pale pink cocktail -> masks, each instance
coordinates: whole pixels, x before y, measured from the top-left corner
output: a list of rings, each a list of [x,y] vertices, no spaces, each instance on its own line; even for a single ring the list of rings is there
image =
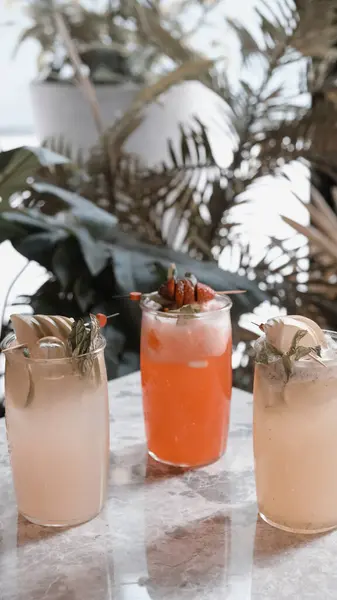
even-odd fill
[[[75,357],[39,359],[27,358],[20,350],[10,349],[18,344],[12,334],[4,341],[6,359],[5,386],[6,419],[8,442],[18,511],[29,520],[42,525],[57,526],[73,525],[89,520],[99,513],[105,501],[109,459],[109,427],[107,381],[104,359],[104,349],[105,343],[103,339],[97,349],[83,357]]]

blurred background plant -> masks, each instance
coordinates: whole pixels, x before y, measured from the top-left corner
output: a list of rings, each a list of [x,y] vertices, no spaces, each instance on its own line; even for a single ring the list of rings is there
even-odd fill
[[[20,253],[45,267],[49,278],[32,297],[19,300],[39,312],[79,316],[94,311],[120,312],[122,317],[107,329],[109,376],[114,377],[138,367],[139,313],[134,305],[111,300],[113,295],[136,289],[147,291],[154,288],[168,263],[172,260],[215,287],[245,287],[249,293],[235,301],[233,314],[235,385],[251,390],[252,376],[250,345],[256,334],[252,322],[276,312],[302,313],[333,329],[337,324],[335,304],[337,293],[335,228],[336,224],[336,107],[332,77],[336,60],[337,25],[335,20],[337,1],[330,0],[297,2],[279,0],[272,5],[261,1],[255,9],[260,27],[257,37],[239,22],[228,21],[238,38],[240,66],[235,78],[222,60],[210,61],[191,50],[177,23],[171,35],[186,51],[170,70],[142,88],[124,114],[107,130],[103,130],[88,72],[81,68],[81,47],[71,39],[71,27],[62,13],[58,13],[58,30],[75,72],[93,112],[101,137],[88,159],[75,165],[59,154],[69,154],[66,141],[49,142],[49,149],[21,149],[0,155],[0,194],[2,198],[0,221],[0,241],[9,240]],[[178,149],[168,139],[169,160],[152,168],[146,167],[139,158],[125,152],[125,142],[142,120],[145,107],[178,82],[196,78],[216,94],[224,106],[218,117],[221,138],[230,146],[226,155],[216,152],[207,128],[201,120],[195,120],[194,125],[182,124]],[[283,189],[292,190],[293,171],[301,168],[311,189],[310,197],[294,198],[294,202],[303,204],[303,224],[284,217],[289,227],[287,240],[271,234],[262,242],[249,227],[249,212],[256,203],[255,198],[273,177]],[[151,18],[154,14],[162,26],[165,15],[160,3],[125,2],[125,7],[144,7],[141,22],[147,41],[155,39]],[[328,195],[324,198],[323,178],[329,177]],[[160,51],[169,57],[168,45],[164,41]],[[134,32],[141,29],[135,20]],[[250,78],[253,67],[256,78]]]
[[[145,83],[152,80],[159,74],[166,71],[198,54],[185,44],[210,11],[218,4],[219,0],[211,2],[195,2],[201,7],[197,22],[191,27],[186,27],[184,17],[189,10],[192,3],[188,0],[179,0],[170,7],[164,2],[143,2],[139,0],[105,0],[103,4],[95,1],[84,3],[68,0],[10,0],[22,6],[29,20],[29,25],[20,34],[15,51],[26,41],[31,38],[37,41],[40,47],[37,62],[39,77],[44,80],[60,82],[74,80],[74,73],[68,51],[55,20],[55,9],[61,14],[73,43],[79,55],[83,66],[94,83],[121,83],[132,80],[137,83]]]
[[[170,2],[149,2],[142,0],[105,0],[98,2],[89,0],[81,2],[69,0],[11,0],[11,4],[19,6],[28,17],[28,26],[21,31],[13,55],[26,43],[32,40],[37,43],[39,50],[37,57],[37,75],[31,83],[30,92],[36,130],[39,140],[66,138],[75,154],[79,147],[87,157],[97,138],[85,101],[76,88],[80,73],[93,83],[102,123],[106,129],[133,101],[138,91],[187,63],[195,60],[196,66],[190,75],[184,74],[181,80],[209,80],[204,69],[198,70],[197,64],[205,58],[190,41],[202,22],[206,27],[206,18],[220,2],[215,0],[211,3],[197,0],[192,3],[185,0],[174,0]],[[67,31],[73,50],[79,58],[79,69],[75,66],[61,27]],[[197,6],[197,17],[191,20],[189,16],[191,5]],[[181,98],[180,102],[184,105],[185,101]]]

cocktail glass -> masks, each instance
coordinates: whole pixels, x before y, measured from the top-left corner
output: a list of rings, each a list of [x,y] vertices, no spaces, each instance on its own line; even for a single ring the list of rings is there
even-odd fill
[[[337,527],[337,486],[336,482],[337,460],[337,353],[333,353],[323,366],[312,360],[302,360],[294,363],[291,379],[286,383],[283,366],[280,360],[268,365],[256,364],[255,369],[254,394],[254,442],[255,472],[258,506],[261,517],[269,524],[287,531],[299,533],[317,533],[327,531]],[[337,337],[336,333],[326,332],[336,343]]]
[[[6,356],[5,379],[5,397],[7,436],[18,510],[28,520],[39,525],[54,526],[68,526],[85,522],[96,516],[102,508],[106,494],[109,457],[109,425],[107,379],[104,358],[105,341],[94,351],[80,357],[38,359],[26,358],[21,349],[14,349],[17,344],[14,334],[5,337],[2,347]]]
[[[149,454],[158,461],[181,467],[197,467],[211,463],[220,458],[226,448],[228,433],[232,379],[231,354],[231,331],[230,310],[232,303],[228,297],[218,296],[215,301],[208,303],[208,309],[196,314],[165,312],[158,312],[152,308],[148,298],[142,301],[141,370],[145,424]]]

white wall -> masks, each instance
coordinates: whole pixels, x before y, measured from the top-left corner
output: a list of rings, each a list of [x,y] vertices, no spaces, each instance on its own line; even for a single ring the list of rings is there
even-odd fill
[[[26,21],[22,12],[16,8],[5,5],[4,0],[0,0],[0,79],[1,83],[0,102],[0,132],[5,133],[16,132],[20,133],[33,131],[33,120],[29,95],[29,81],[35,76],[35,60],[37,53],[37,45],[32,41],[28,41],[20,50],[15,59],[12,58],[17,38]]]
[[[14,133],[32,132],[34,128],[29,92],[29,83],[36,74],[36,59],[38,52],[38,44],[31,40],[23,44],[13,60],[13,52],[19,33],[28,22],[22,10],[17,7],[16,3],[10,4],[4,0],[0,0],[0,79],[1,83],[0,106],[0,133]],[[238,45],[233,34],[229,32],[225,25],[224,14],[239,18],[254,28],[254,15],[253,8],[258,0],[238,0],[234,2],[227,0],[223,0],[219,7],[215,9],[209,19],[209,26],[200,29],[192,39],[193,43],[200,49],[215,56],[221,51],[224,55],[229,55],[233,71],[237,66]],[[198,15],[197,9],[186,16],[187,22],[192,24]],[[213,48],[210,43],[216,37],[220,43],[220,47]],[[91,5],[97,6],[105,4],[104,0],[92,0]],[[166,0],[168,4],[177,0]]]

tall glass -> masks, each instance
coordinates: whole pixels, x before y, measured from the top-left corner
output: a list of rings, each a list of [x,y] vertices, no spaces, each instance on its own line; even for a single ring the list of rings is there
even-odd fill
[[[181,467],[196,467],[215,462],[225,451],[228,433],[232,382],[231,351],[232,346],[230,312],[231,302],[228,297],[219,296],[216,303],[217,309],[199,313],[196,315],[154,311],[145,299],[142,303],[141,368],[144,414],[149,454],[158,461]]]
[[[269,365],[257,364],[255,368],[254,395],[254,440],[255,472],[258,506],[261,517],[270,524],[285,530],[298,533],[318,533],[337,527],[337,354],[335,353],[323,366],[311,360],[295,362],[290,380],[286,383],[282,364],[279,360]],[[337,335],[332,333],[333,340],[337,341]]]
[[[16,344],[15,336],[11,334],[5,339],[2,347],[5,351],[6,362],[5,375],[5,398],[7,435],[18,511],[31,522],[51,526],[68,526],[88,521],[99,513],[105,500],[109,458],[109,424],[107,379],[104,358],[104,340],[99,348],[89,354],[75,358],[37,359],[26,358],[21,350],[14,348]]]

